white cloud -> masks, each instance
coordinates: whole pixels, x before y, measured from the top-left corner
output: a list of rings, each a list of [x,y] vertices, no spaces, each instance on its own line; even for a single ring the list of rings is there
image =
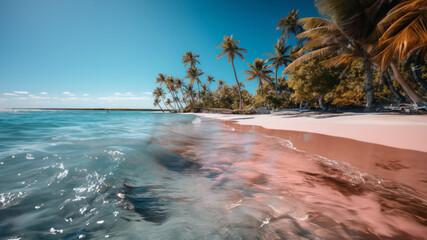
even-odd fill
[[[152,92],[142,92],[142,94],[147,95],[152,95]]]
[[[27,94],[30,92],[26,91],[14,91],[14,93],[21,94]]]
[[[90,95],[86,93],[85,93],[81,96],[85,97],[89,97]]]
[[[15,99],[22,100],[27,100],[29,98],[23,97],[19,97]]]
[[[133,96],[135,95],[131,92],[127,92],[123,94],[121,93],[117,92],[113,94],[116,96]]]
[[[29,97],[31,97],[33,99],[50,99],[50,97],[39,96],[33,95],[30,94]]]
[[[62,94],[70,96],[74,96],[76,95],[67,91],[63,92]]]
[[[49,93],[45,92],[40,92],[41,95],[47,95]]]
[[[11,93],[4,93],[4,95],[9,96],[17,96],[17,94]]]
[[[7,101],[9,99],[4,98],[0,98],[0,101]]]

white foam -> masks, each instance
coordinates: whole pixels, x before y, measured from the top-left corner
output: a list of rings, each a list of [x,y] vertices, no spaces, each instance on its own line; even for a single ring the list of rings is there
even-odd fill
[[[200,123],[202,122],[201,118],[197,118],[193,120],[192,123],[196,125],[202,124]]]

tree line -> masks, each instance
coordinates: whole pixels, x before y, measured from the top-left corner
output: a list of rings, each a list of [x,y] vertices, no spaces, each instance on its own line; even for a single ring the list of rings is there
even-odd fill
[[[221,50],[216,59],[226,56],[233,69],[235,84],[228,86],[224,80],[218,80],[217,89],[211,89],[211,84],[217,81],[212,75],[206,75],[205,81],[201,80],[204,73],[200,68],[199,55],[189,51],[182,58],[182,63],[188,67],[185,78],[179,78],[160,73],[155,80],[161,85],[154,90],[154,105],[180,111],[190,111],[196,108],[210,108],[245,109],[262,107],[279,109],[316,107],[325,110],[331,110],[340,107],[364,107],[365,111],[373,111],[387,104],[409,104],[416,107],[427,107],[426,97],[427,87],[425,80],[427,76],[426,60],[427,36],[427,0],[391,0],[387,1],[375,0],[349,0],[344,4],[334,0],[316,0],[315,3],[322,17],[298,18],[299,10],[293,10],[279,21],[276,29],[282,32],[281,36],[273,46],[273,53],[265,54],[266,59],[256,58],[253,63],[247,63],[248,69],[242,70],[247,77],[242,81],[238,80],[234,63],[236,57],[244,60],[245,49],[239,47],[240,41],[226,35],[221,43],[215,47]],[[254,95],[250,94],[244,87],[244,81],[257,80],[258,86]],[[294,46],[287,46],[290,36],[297,40]],[[163,86],[173,98],[167,98]]]

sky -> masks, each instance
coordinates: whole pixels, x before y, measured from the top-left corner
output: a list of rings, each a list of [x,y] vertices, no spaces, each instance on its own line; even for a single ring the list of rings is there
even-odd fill
[[[214,46],[220,44],[224,36],[233,34],[234,38],[241,41],[239,47],[246,49],[245,60],[235,59],[235,65],[239,81],[243,81],[246,77],[242,72],[257,58],[266,58],[264,54],[273,52],[273,46],[281,34],[276,28],[278,21],[293,9],[300,9],[300,18],[314,16],[319,16],[312,0],[266,0],[260,1],[242,0],[47,0],[0,0],[0,108],[37,107],[104,108],[153,108],[153,99],[152,92],[157,85],[155,80],[159,72],[181,78],[186,75],[186,68],[181,61],[185,51],[192,51],[199,55],[200,67],[205,74],[200,78],[204,83],[207,74],[213,75],[216,80],[222,79],[230,85],[235,83],[232,67],[224,56],[217,61],[216,57],[221,51]],[[243,83],[251,93],[255,93],[256,81]],[[291,38],[289,43],[293,44],[295,40]]]

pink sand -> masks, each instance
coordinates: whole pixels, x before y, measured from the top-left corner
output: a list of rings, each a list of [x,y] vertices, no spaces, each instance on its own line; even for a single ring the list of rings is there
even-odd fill
[[[234,120],[243,125],[255,125],[270,129],[289,130],[294,131],[309,132],[347,138],[365,142],[374,143],[397,148],[427,152],[427,115],[407,115],[376,113],[372,114],[356,114],[348,113],[344,114],[306,115],[308,116],[298,115],[270,114],[264,115],[233,115],[223,114],[197,113],[198,116],[220,120]]]

